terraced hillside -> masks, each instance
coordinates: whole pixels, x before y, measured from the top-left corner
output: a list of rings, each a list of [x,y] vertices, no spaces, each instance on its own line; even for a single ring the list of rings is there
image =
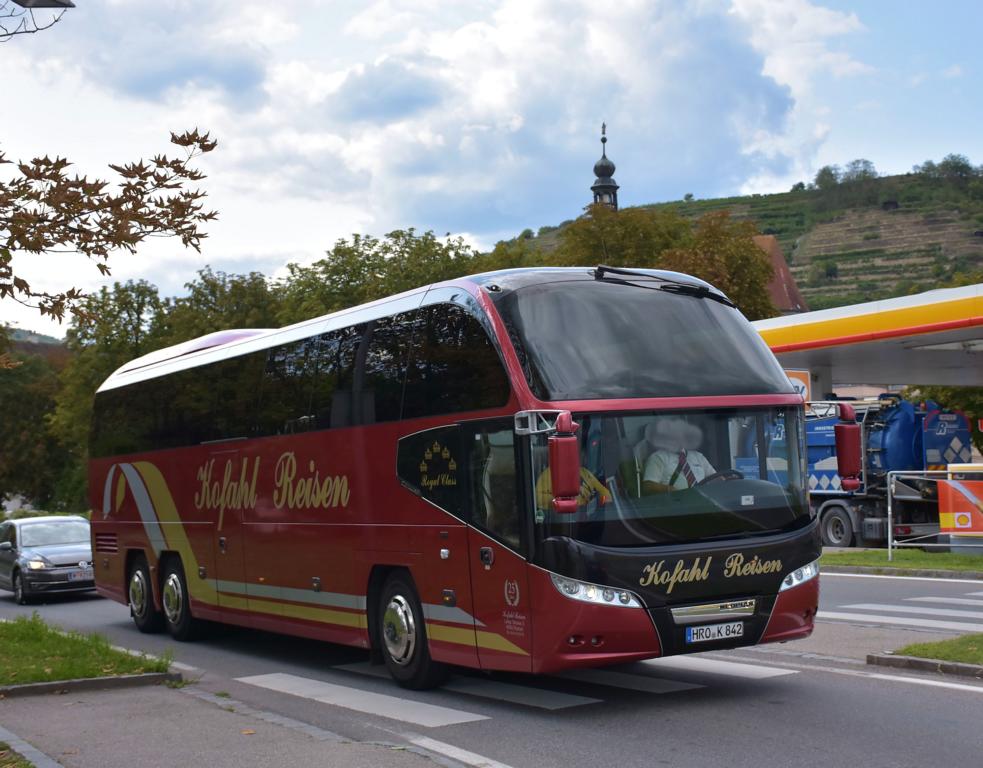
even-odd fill
[[[753,220],[762,233],[776,235],[796,281],[811,310],[925,291],[946,283],[956,275],[983,272],[983,170],[978,181],[956,183],[916,173],[871,179],[855,184],[843,184],[831,190],[802,189],[786,193],[652,204],[649,208],[671,207],[688,218],[726,209],[736,218]],[[545,251],[556,247],[558,228],[544,227],[534,241]]]

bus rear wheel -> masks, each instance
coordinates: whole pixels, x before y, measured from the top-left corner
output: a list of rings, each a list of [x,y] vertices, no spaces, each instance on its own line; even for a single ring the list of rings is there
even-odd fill
[[[130,569],[127,585],[128,601],[132,619],[140,632],[145,633],[153,633],[160,632],[164,625],[164,617],[154,604],[150,571],[146,558],[143,554],[139,554],[134,559]]]
[[[377,607],[379,643],[386,665],[391,675],[400,686],[416,690],[428,689],[437,686],[446,678],[448,671],[446,666],[433,661],[429,652],[424,618],[420,602],[411,578],[407,574],[398,572],[389,576],[385,584]]]
[[[163,570],[161,598],[165,624],[172,637],[179,641],[193,640],[199,633],[201,628],[201,621],[193,617],[190,610],[190,598],[186,579],[181,561],[176,557],[170,557]]]

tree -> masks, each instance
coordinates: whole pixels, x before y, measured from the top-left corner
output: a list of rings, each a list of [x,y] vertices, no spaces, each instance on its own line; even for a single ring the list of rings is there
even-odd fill
[[[801,181],[796,183],[791,187],[790,192],[800,192],[805,191],[806,187],[804,182]]]
[[[683,198],[685,202],[690,202],[694,200],[694,196],[693,193],[686,193]]]
[[[947,181],[957,186],[964,187],[975,175],[975,169],[965,155],[951,153],[943,158],[937,167],[939,175]]]
[[[31,34],[48,29],[59,21],[67,8],[74,5],[70,2],[63,3],[60,11],[54,11],[40,21],[38,19],[33,8],[14,7],[19,4],[5,0],[0,3],[0,43],[7,42],[16,35]]]
[[[38,354],[26,355],[14,353],[18,365],[0,377],[0,413],[3,413],[3,427],[0,431],[0,499],[6,496],[20,495],[30,500],[35,507],[46,508],[52,504],[58,479],[68,456],[53,435],[45,430],[45,417],[53,411],[58,384],[58,376],[51,362]]]
[[[873,180],[879,178],[874,165],[871,161],[864,159],[855,159],[847,164],[840,177],[840,183],[855,183]]]
[[[692,243],[692,233],[689,221],[673,210],[648,208],[628,208],[616,211],[602,204],[589,205],[585,214],[560,231],[558,247],[551,253],[543,254],[541,263],[553,266],[590,266],[594,265],[656,267],[659,254],[671,248],[682,247]]]
[[[437,238],[431,230],[419,235],[412,229],[389,232],[382,239],[354,234],[350,240],[339,239],[324,258],[308,266],[288,264],[288,277],[282,283],[282,302],[278,319],[283,323],[289,323],[317,316],[435,282],[450,279],[486,269],[484,265],[478,266],[478,254],[460,238]],[[521,239],[516,242],[529,244],[530,240]]]
[[[708,282],[723,291],[749,319],[754,320],[774,316],[776,311],[768,292],[768,284],[773,276],[773,270],[767,255],[755,243],[752,237],[758,233],[752,222],[732,220],[728,211],[718,211],[702,216],[695,224],[693,242],[689,246],[671,249],[662,254],[657,262],[659,267],[691,274]]]
[[[827,191],[835,188],[840,182],[840,170],[838,166],[832,165],[825,165],[817,173],[814,182],[814,186],[821,191]]]
[[[77,511],[86,509],[85,480],[89,426],[91,421],[93,400],[96,389],[118,367],[161,346],[160,331],[160,313],[163,306],[155,286],[145,281],[114,284],[111,290],[104,287],[97,293],[84,297],[67,333],[66,344],[72,356],[60,376],[60,387],[55,397],[55,407],[47,417],[47,428],[67,453],[61,476],[57,480],[56,499],[61,507]]]
[[[206,267],[199,271],[197,279],[184,285],[188,292],[186,296],[164,300],[160,306],[154,328],[156,346],[169,346],[225,329],[240,328],[273,328],[282,325],[278,318],[281,299],[281,289],[270,283],[262,273],[254,272],[243,275],[229,274]]]
[[[74,253],[90,259],[104,276],[110,274],[108,260],[115,251],[135,253],[138,245],[150,237],[178,237],[184,245],[198,250],[205,235],[199,227],[218,215],[204,210],[201,201],[206,193],[188,186],[206,177],[191,166],[195,158],[214,149],[217,142],[195,130],[179,135],[171,134],[171,143],[184,149],[184,158],[172,159],[160,154],[148,161],[109,166],[121,179],[115,190],[102,180],[68,175],[69,160],[47,156],[16,164],[16,171],[11,179],[0,179],[0,300],[9,299],[38,309],[40,313],[62,320],[66,311],[77,316],[81,310],[83,294],[75,287],[53,292],[34,290],[14,263],[17,256],[40,256],[53,253]],[[1,151],[0,164],[12,164]]]

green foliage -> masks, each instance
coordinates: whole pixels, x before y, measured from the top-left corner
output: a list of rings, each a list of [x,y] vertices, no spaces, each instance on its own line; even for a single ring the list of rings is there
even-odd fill
[[[558,248],[548,262],[550,266],[590,266],[600,264],[614,266],[659,267],[659,254],[673,248],[684,247],[693,244],[693,232],[690,222],[673,209],[631,208],[615,211],[605,205],[590,205],[584,215],[560,231]]]
[[[0,495],[21,495],[32,500],[35,505],[50,505],[54,499],[56,479],[69,459],[65,450],[45,428],[44,418],[53,411],[59,386],[58,376],[51,363],[41,356],[14,354],[12,358],[19,365],[0,374],[0,411],[3,415],[3,427],[0,431]]]
[[[983,634],[977,633],[941,641],[911,644],[898,649],[895,653],[900,655],[976,665],[983,665]]]

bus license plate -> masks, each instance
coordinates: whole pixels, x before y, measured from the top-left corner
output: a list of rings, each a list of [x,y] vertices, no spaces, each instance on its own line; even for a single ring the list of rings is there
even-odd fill
[[[738,638],[742,637],[744,633],[744,626],[743,622],[738,621],[711,625],[691,626],[686,628],[686,643],[692,643]]]

